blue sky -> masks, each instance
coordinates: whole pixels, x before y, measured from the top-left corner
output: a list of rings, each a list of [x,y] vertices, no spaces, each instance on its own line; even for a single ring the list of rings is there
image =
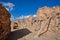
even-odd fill
[[[60,6],[60,0],[0,0],[0,2],[8,3],[6,2],[11,3],[14,5],[12,9],[11,7],[12,10],[9,11],[11,15],[13,15],[14,18],[17,18],[23,15],[24,16],[31,15],[29,14],[35,15],[39,7],[40,8],[44,6],[53,7],[54,6],[58,6],[56,5]]]

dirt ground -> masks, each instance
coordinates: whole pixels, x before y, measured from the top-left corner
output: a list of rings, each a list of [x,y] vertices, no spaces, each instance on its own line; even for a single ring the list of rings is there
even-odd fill
[[[17,40],[31,33],[28,29],[18,29],[13,31],[12,31],[8,38],[5,40]]]

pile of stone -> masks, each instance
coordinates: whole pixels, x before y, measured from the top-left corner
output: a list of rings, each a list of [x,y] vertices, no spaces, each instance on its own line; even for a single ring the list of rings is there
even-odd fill
[[[11,16],[7,10],[0,4],[0,40],[5,40],[10,33],[11,31],[10,23],[11,25],[10,18]]]

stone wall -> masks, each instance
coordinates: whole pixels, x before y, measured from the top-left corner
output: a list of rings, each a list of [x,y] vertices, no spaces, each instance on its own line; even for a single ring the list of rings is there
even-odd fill
[[[9,13],[0,3],[0,40],[5,40],[11,31],[10,22],[11,24],[10,19],[11,15]]]
[[[44,6],[44,7],[38,9],[37,13],[36,14],[36,19],[35,21],[32,15],[31,14],[29,18],[23,20],[22,23],[20,20],[19,27],[26,28],[27,28],[33,32],[38,31],[41,29],[41,26],[45,25],[45,21],[51,17],[52,17],[53,20],[56,20],[53,18],[58,17],[56,16],[60,14],[60,7],[59,6],[51,7]],[[46,23],[46,25],[47,25],[47,24]]]
[[[30,30],[32,30],[32,33],[31,34],[25,37],[22,38],[21,40],[60,40],[60,6],[55,6],[55,7],[46,7],[46,6],[42,8],[39,8],[37,12],[37,17],[36,17],[36,21],[34,22],[33,26],[31,26],[32,28]],[[34,29],[34,30],[33,30]],[[34,32],[33,32],[34,31]]]

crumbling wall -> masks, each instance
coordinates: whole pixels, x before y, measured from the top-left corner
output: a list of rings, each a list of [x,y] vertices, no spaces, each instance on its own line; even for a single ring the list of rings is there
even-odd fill
[[[41,23],[41,26],[40,26],[41,27],[37,34],[36,34],[36,37],[40,37],[40,40],[60,40],[60,34],[59,33],[60,33],[60,29],[59,29],[60,28],[60,7],[59,6],[53,7],[52,8],[44,7],[44,8],[39,9],[37,13],[38,15],[37,15],[37,18],[38,20],[37,21],[39,21],[40,20]],[[42,22],[41,19],[43,20]],[[48,10],[50,10],[49,12]],[[46,9],[45,9],[46,8]],[[47,12],[46,11],[47,11]],[[46,13],[45,12],[46,12]],[[42,17],[42,18],[41,18]],[[41,18],[41,19],[40,18]]]
[[[9,13],[0,3],[0,40],[5,40],[11,31],[10,22],[11,24],[10,19],[11,15]]]

